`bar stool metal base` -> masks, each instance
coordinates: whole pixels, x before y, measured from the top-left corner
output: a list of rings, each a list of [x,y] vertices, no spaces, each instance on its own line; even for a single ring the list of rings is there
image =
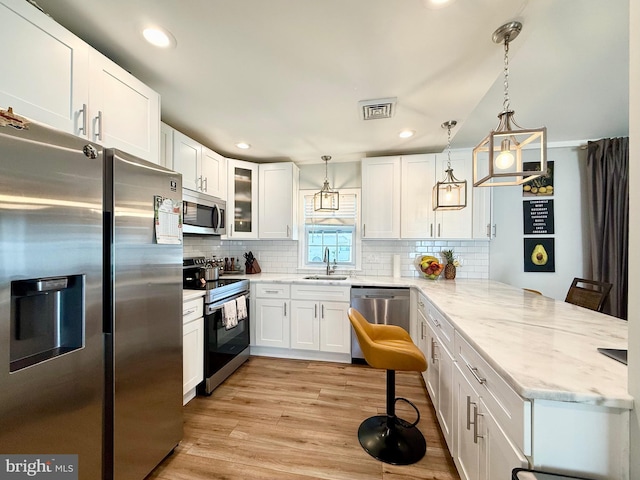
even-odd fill
[[[358,437],[362,448],[373,457],[383,462],[396,465],[406,465],[418,462],[426,454],[426,442],[423,435],[417,427],[407,427],[401,424],[395,416],[381,415],[368,418],[359,426]]]

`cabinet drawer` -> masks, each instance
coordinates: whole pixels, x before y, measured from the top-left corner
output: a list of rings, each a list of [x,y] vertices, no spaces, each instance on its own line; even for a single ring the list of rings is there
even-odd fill
[[[290,294],[290,285],[281,283],[257,283],[255,293],[257,298],[289,299]]]
[[[426,316],[432,328],[441,342],[449,351],[453,351],[454,339],[454,328],[439,310],[430,303],[427,303],[428,309],[428,314]]]
[[[463,374],[476,389],[493,416],[512,442],[526,455],[531,455],[531,403],[519,396],[506,382],[479,354],[469,343],[456,332],[455,339],[456,360]]]
[[[204,306],[203,297],[199,297],[194,299],[183,302],[183,324],[198,318],[203,317]]]
[[[291,293],[292,299],[301,300],[335,301],[342,302],[350,302],[350,286],[323,286],[315,284],[302,285],[300,284],[293,284],[292,286]]]

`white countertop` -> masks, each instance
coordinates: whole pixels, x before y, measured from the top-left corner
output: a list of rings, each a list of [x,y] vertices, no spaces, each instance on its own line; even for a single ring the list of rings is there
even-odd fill
[[[627,392],[627,367],[597,352],[598,347],[627,349],[627,322],[616,318],[522,290],[512,286],[493,281],[463,279],[434,281],[426,279],[406,277],[397,278],[356,276],[343,280],[303,280],[304,274],[267,274],[263,273],[244,277],[253,282],[315,283],[326,285],[358,285],[415,287],[422,291],[464,337],[512,387],[523,398],[576,402],[628,409],[633,408],[633,399]]]
[[[183,302],[186,301],[194,299],[200,297],[204,297],[205,293],[203,290],[193,290],[183,289]]]

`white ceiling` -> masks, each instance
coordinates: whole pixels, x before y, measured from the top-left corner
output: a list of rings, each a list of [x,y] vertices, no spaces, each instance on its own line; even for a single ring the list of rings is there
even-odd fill
[[[336,161],[354,161],[366,156],[396,153],[441,152],[446,144],[446,130],[439,127],[445,120],[457,120],[452,147],[474,147],[497,123],[497,115],[503,108],[503,46],[492,43],[492,32],[507,21],[520,20],[524,31],[510,44],[510,98],[517,122],[524,127],[547,126],[549,142],[579,142],[589,139],[628,135],[628,0],[457,0],[445,8],[431,9],[421,0],[36,0],[45,12],[162,94],[162,120],[226,156],[251,160],[292,160],[298,163],[319,163],[321,155],[332,155]],[[397,96],[397,111],[392,119],[364,121],[359,118],[358,101]],[[178,47],[161,51],[142,40],[141,29],[148,24],[161,25],[175,35]],[[410,139],[398,139],[398,132],[408,128],[418,132]],[[234,146],[241,140],[253,145],[245,152]]]

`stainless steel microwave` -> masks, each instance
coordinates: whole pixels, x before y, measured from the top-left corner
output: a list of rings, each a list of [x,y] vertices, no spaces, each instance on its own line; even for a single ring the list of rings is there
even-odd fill
[[[188,190],[183,190],[183,232],[206,235],[223,235],[227,232],[225,230],[226,218],[226,202],[218,198]]]

